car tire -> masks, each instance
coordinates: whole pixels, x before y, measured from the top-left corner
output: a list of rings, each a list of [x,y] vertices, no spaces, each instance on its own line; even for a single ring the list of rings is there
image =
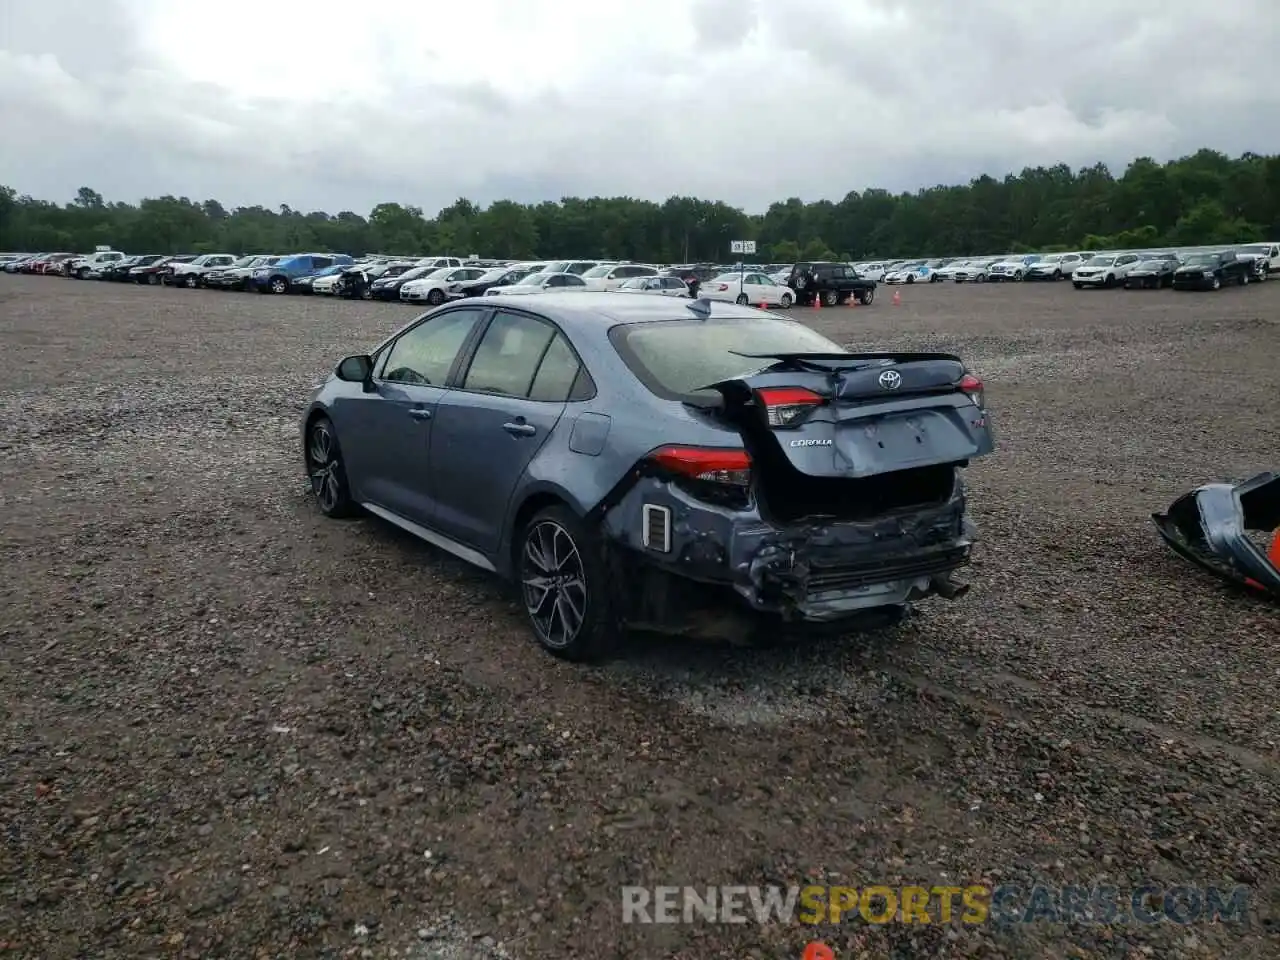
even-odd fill
[[[1063,279],[1063,273],[1059,270],[1055,269],[1055,270],[1052,276],[1052,281],[1059,281]]]
[[[77,270],[76,277],[81,280],[87,280],[90,272],[87,267],[82,267]]]
[[[517,534],[513,571],[532,632],[543,649],[559,658],[576,662],[599,660],[612,648],[620,632],[608,563],[603,562],[604,547],[598,534],[563,505],[552,505],[536,513]]]
[[[1247,270],[1241,274],[1240,281],[1240,286],[1247,286],[1251,279]]]
[[[823,307],[833,307],[838,305],[839,301],[839,295],[836,291],[829,290],[821,293]]]
[[[431,306],[438,306],[443,303],[445,298],[443,293],[439,288],[434,288],[429,291],[425,301]]]
[[[749,299],[744,293],[740,293],[735,299],[736,304],[743,306],[747,305],[749,303]]]
[[[305,446],[305,459],[308,478],[318,507],[325,516],[337,519],[353,517],[360,513],[359,507],[351,497],[347,476],[336,431],[331,421],[327,417],[321,416],[314,419],[309,425]]]
[[[870,305],[874,300],[875,295],[873,290],[866,290],[858,295],[858,300],[863,306]]]
[[[914,274],[909,274],[907,277],[905,282],[909,285],[914,283]]]
[[[1215,275],[1212,279],[1211,286],[1211,290],[1216,291],[1220,289],[1222,285],[1221,279]]]
[[[200,286],[200,279],[198,275],[194,274],[188,274],[184,279],[183,285],[189,289],[194,289]]]
[[[289,282],[286,277],[279,276],[271,278],[268,288],[271,293],[277,295],[285,294],[288,290],[289,286]]]
[[[1071,281],[1073,286],[1077,290],[1083,289],[1083,283],[1075,281]]]
[[[790,309],[793,304],[793,297],[788,293],[781,294],[780,305],[783,309]]]

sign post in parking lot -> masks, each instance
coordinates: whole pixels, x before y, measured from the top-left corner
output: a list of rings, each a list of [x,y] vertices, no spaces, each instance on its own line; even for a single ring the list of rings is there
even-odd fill
[[[731,253],[742,255],[756,255],[756,240],[735,240],[731,242]],[[740,273],[740,295],[745,294],[745,262],[739,259],[738,265]]]

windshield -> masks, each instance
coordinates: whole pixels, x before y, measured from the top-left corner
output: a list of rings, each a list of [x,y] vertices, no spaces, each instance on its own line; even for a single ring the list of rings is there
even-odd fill
[[[619,289],[644,289],[646,280],[641,278],[630,278],[632,279],[625,280],[620,284]]]
[[[1269,244],[1251,244],[1239,248],[1242,252],[1264,254],[1269,253],[1271,248]]]
[[[1040,259],[1039,263],[1056,263],[1061,261],[1063,256],[1062,254],[1050,254]]]
[[[499,280],[506,275],[508,271],[504,269],[491,269],[482,274],[475,282],[493,282]]]
[[[247,256],[236,259],[230,266],[231,269],[241,268],[255,264],[260,258],[252,256]]]
[[[1084,265],[1098,267],[1109,266],[1113,264],[1116,258],[1111,256],[1094,256]]]
[[[540,271],[545,274],[560,273],[567,272],[568,268],[572,263],[569,261],[558,261],[556,262],[551,262]]]
[[[582,276],[585,278],[601,278],[606,276],[613,267],[610,265],[599,265],[585,272]]]
[[[538,273],[536,274],[531,274],[523,278],[516,282],[515,286],[538,286],[547,280],[547,274]]]
[[[752,373],[767,365],[770,361],[743,357],[738,353],[848,353],[843,348],[798,322],[763,316],[740,319],[696,321],[689,319],[616,326],[608,334],[627,366],[653,393],[674,398],[693,396],[717,396],[716,392],[698,389],[716,382]]]
[[[1189,265],[1199,265],[1215,263],[1218,261],[1220,255],[1207,253],[1201,253],[1188,256],[1185,262]]]

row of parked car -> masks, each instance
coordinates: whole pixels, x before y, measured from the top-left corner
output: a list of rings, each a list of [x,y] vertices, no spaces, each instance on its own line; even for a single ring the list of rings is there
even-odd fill
[[[888,284],[936,283],[941,282],[972,283],[1070,280],[1075,288],[1096,287],[1215,289],[1231,283],[1247,283],[1280,273],[1280,243],[1251,243],[1229,248],[1193,248],[1184,250],[1085,252],[1041,254],[1020,254],[988,257],[900,261],[891,263],[873,262],[852,264],[860,276]]]
[[[517,262],[441,256],[405,258],[377,255],[358,259],[342,254],[318,253],[237,256],[230,254],[128,256],[105,248],[83,258],[60,254],[8,255],[5,271],[61,276],[77,279],[277,294],[336,296],[437,306],[449,300],[480,296],[517,296],[556,292],[616,291],[787,308],[820,301],[836,306],[855,296],[863,305],[872,303],[877,282],[860,277],[849,264],[742,265],[710,264],[663,265],[603,260],[558,260]]]

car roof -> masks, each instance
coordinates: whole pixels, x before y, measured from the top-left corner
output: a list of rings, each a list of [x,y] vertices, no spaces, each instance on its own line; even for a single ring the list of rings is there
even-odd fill
[[[639,323],[669,321],[687,318],[691,322],[699,322],[703,316],[688,308],[697,301],[682,302],[671,298],[640,298],[612,292],[547,293],[534,299],[535,303],[501,304],[541,314],[563,326],[570,332],[599,330],[602,320],[611,323]],[[768,315],[757,309],[724,302],[703,300],[703,304],[710,304],[707,319],[744,319]]]

